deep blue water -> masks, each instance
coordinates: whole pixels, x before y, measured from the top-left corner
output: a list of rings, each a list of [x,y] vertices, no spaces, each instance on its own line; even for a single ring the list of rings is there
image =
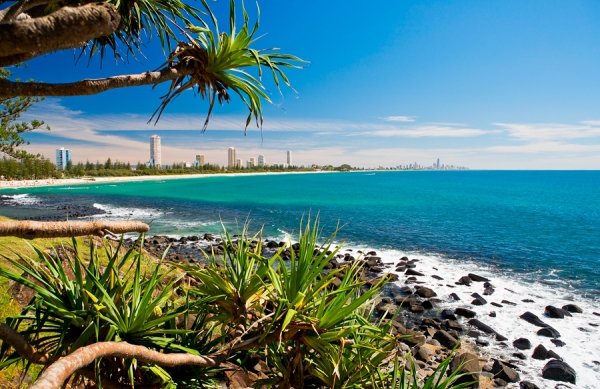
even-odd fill
[[[353,244],[440,254],[453,258],[474,260],[494,265],[503,270],[533,275],[541,279],[558,276],[590,295],[600,294],[600,171],[420,171],[416,172],[368,172],[217,177],[62,187],[51,187],[2,192],[1,194],[25,193],[51,201],[71,201],[123,208],[115,211],[133,218],[141,218],[151,223],[153,233],[185,235],[219,231],[221,221],[228,225],[242,225],[248,217],[254,229],[264,226],[266,235],[276,236],[297,230],[301,218],[309,213],[319,214],[325,234],[331,232],[339,222],[342,226],[337,239]]]

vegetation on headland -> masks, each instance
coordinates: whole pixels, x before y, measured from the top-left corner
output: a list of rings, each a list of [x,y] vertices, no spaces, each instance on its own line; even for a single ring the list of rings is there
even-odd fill
[[[0,275],[35,292],[20,314],[7,317],[0,367],[20,364],[26,372],[31,366],[42,365],[43,371],[34,385],[59,388],[63,379],[109,384],[211,387],[223,382],[233,387],[261,386],[286,388],[319,387],[426,388],[467,387],[458,383],[459,373],[447,374],[449,359],[441,363],[433,375],[424,381],[418,378],[410,357],[401,353],[391,320],[372,318],[370,300],[380,292],[387,278],[371,284],[362,278],[360,261],[332,267],[339,248],[332,246],[330,239],[319,245],[317,223],[302,230],[297,243],[268,257],[263,256],[261,238],[243,235],[235,240],[225,232],[223,256],[212,255],[207,266],[149,261],[138,245],[125,250],[120,243],[84,245],[79,240],[51,251],[36,248],[32,257],[19,250],[5,257],[8,264],[0,269]],[[32,346],[19,354],[7,345],[7,340],[15,346],[14,336]],[[81,358],[84,364],[70,365],[70,357],[56,361],[57,357],[66,355]]]

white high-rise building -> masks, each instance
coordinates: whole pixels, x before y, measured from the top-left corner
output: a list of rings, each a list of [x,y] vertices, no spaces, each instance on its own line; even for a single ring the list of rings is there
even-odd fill
[[[229,147],[228,150],[228,165],[227,163],[228,168],[235,168],[236,166],[236,149],[233,147]]]
[[[161,160],[161,138],[157,135],[152,135],[150,138],[150,158],[149,165],[156,168],[160,168],[162,163]]]
[[[287,162],[287,166],[292,166],[292,151],[288,150],[287,152],[287,156],[286,160]]]
[[[258,167],[264,167],[265,165],[265,159],[264,155],[258,155]]]
[[[68,162],[72,160],[72,155],[71,150],[62,147],[58,149],[56,149],[56,168],[60,170],[65,170],[67,166]]]

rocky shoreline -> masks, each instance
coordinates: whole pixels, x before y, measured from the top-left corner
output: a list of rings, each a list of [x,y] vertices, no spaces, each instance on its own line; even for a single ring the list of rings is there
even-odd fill
[[[531,312],[527,309],[520,317],[505,318],[515,321],[524,327],[531,326],[536,329],[535,337],[520,337],[512,340],[486,323],[486,318],[500,316],[504,307],[526,306],[531,299],[525,298],[511,300],[495,298],[496,287],[492,279],[471,272],[452,280],[436,273],[437,269],[424,268],[418,258],[399,257],[392,263],[383,261],[376,251],[364,251],[347,248],[339,252],[335,262],[330,263],[329,270],[357,261],[363,264],[363,272],[361,276],[367,285],[376,283],[383,276],[391,277],[392,281],[385,286],[374,311],[377,317],[392,321],[394,334],[398,335],[400,347],[403,351],[413,353],[420,375],[427,376],[455,347],[459,346],[452,367],[464,364],[462,370],[467,374],[466,378],[478,380],[480,388],[501,387],[535,388],[544,387],[569,388],[576,387],[577,373],[560,355],[560,348],[565,345],[558,330],[543,320],[566,320],[582,313],[582,309],[576,304],[567,304],[560,307],[548,305],[544,312]],[[145,250],[159,257],[170,246],[166,260],[205,263],[205,253],[213,252],[218,255],[223,253],[225,243],[213,234],[176,238],[164,236],[147,237],[145,241]],[[522,370],[532,360],[545,362],[534,381],[523,378]],[[288,243],[267,239],[263,244],[263,255],[271,255]],[[492,344],[506,351],[502,357],[491,355],[483,349]],[[434,288],[443,284],[447,288],[461,290],[462,300],[458,293],[440,294]],[[550,339],[555,348],[549,349],[540,343],[542,338]],[[476,312],[476,307],[490,307],[486,316]],[[600,362],[595,360],[590,363],[599,366]],[[433,271],[435,274],[427,274],[422,270]],[[599,312],[592,312],[595,317],[600,316]]]

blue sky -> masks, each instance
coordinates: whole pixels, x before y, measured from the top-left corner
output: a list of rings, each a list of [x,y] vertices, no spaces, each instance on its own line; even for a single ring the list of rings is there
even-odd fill
[[[302,70],[288,72],[296,91],[270,89],[274,104],[266,107],[263,132],[252,128],[243,136],[245,109],[237,100],[217,109],[207,132],[200,133],[208,103],[189,92],[172,103],[156,126],[145,123],[158,104],[164,87],[144,87],[115,90],[97,96],[48,99],[31,113],[47,121],[52,132],[32,135],[30,149],[51,157],[55,147],[71,147],[76,161],[115,159],[134,162],[148,160],[149,136],[156,133],[162,136],[164,162],[192,161],[195,154],[204,153],[210,162],[225,164],[227,147],[234,146],[243,160],[263,153],[269,162],[284,163],[286,150],[293,150],[295,164],[348,164],[371,167],[413,163],[430,164],[438,157],[445,163],[484,169],[600,169],[600,22],[600,2],[594,0],[400,1],[357,2],[336,0],[261,1],[261,31],[266,34],[255,47],[280,47],[311,62]],[[148,42],[146,59],[132,59],[127,63],[74,61],[75,52],[67,51],[36,59],[18,73],[20,77],[57,82],[153,70],[165,60],[156,42]],[[217,0],[213,7],[225,17],[228,1]]]

